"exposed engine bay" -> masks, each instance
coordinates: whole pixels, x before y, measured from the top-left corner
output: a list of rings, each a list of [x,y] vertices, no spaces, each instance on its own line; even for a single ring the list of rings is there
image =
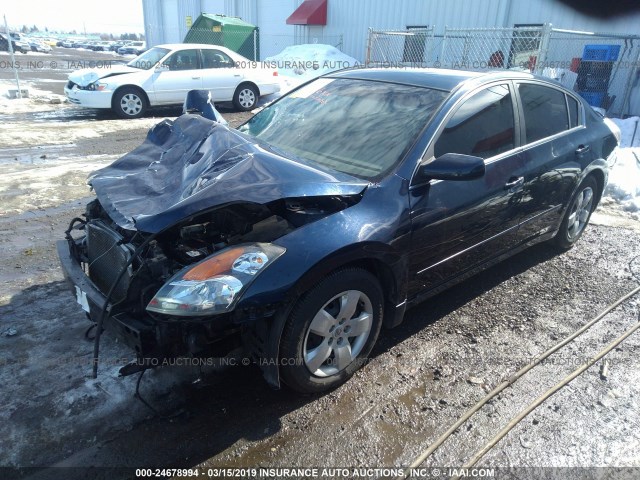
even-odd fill
[[[135,350],[139,362],[181,356],[219,356],[242,344],[242,331],[248,321],[271,316],[279,305],[260,305],[260,311],[235,311],[233,305],[262,269],[285,251],[273,242],[297,229],[345,209],[359,202],[366,185],[349,176],[349,183],[270,152],[227,127],[195,115],[183,115],[174,122],[164,121],[154,127],[142,145],[113,164],[91,175],[89,182],[98,197],[88,204],[83,219],[74,219],[67,233],[67,252],[59,251],[64,266],[66,256],[71,258],[65,270],[76,290],[77,299],[92,321],[110,331]],[[124,367],[122,374],[134,373],[137,369]]]

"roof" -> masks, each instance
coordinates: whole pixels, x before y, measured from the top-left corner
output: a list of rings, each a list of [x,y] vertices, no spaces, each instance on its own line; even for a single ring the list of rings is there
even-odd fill
[[[327,25],[327,0],[305,0],[286,20],[286,24],[293,25]]]
[[[338,78],[347,78],[382,81],[404,84],[449,91],[466,81],[472,79],[492,80],[526,78],[536,78],[532,75],[525,73],[506,70],[473,71],[423,68],[356,68],[354,69],[347,69],[328,74],[327,77]]]

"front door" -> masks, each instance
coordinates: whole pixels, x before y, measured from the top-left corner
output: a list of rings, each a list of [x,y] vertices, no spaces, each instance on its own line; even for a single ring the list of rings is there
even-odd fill
[[[467,97],[447,120],[433,148],[433,158],[446,153],[458,153],[485,158],[485,175],[479,179],[463,181],[444,181],[432,180],[426,184],[413,187],[411,193],[412,225],[412,261],[413,269],[409,295],[434,288],[515,245],[522,185],[523,158],[518,148],[519,130],[513,99],[513,87],[508,83],[486,86]]]
[[[162,66],[165,69],[159,69],[154,73],[153,82],[153,86],[157,104],[181,104],[185,101],[187,93],[193,89],[202,89],[202,71],[200,66],[199,49],[188,49],[186,50],[180,50],[174,53],[166,59]]]

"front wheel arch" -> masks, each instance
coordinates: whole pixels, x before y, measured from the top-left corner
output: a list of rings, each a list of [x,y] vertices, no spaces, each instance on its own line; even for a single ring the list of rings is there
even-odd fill
[[[297,281],[272,317],[253,323],[248,329],[253,333],[247,338],[259,338],[263,347],[257,353],[250,343],[245,343],[245,349],[262,359],[260,363],[264,378],[270,386],[277,389],[281,386],[278,359],[280,355],[280,343],[285,324],[297,300],[316,284],[319,278],[324,278],[340,270],[354,268],[360,268],[369,272],[377,279],[383,289],[383,326],[387,328],[395,326],[402,320],[404,309],[397,306],[406,300],[408,279],[398,273],[399,269],[406,272],[406,267],[400,255],[389,250],[376,257],[367,254],[366,249],[378,246],[378,250],[384,248],[383,244],[361,245],[357,252],[352,249],[335,252],[319,261],[301,277]]]
[[[366,362],[379,334],[384,314],[383,290],[377,278],[366,270],[359,268],[342,268],[320,280],[313,288],[298,298],[286,321],[280,340],[279,353],[280,374],[287,385],[300,393],[316,393],[335,388],[345,382]]]

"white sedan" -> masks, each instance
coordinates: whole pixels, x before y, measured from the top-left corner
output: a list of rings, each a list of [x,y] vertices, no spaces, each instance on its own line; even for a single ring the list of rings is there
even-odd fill
[[[69,75],[64,91],[70,102],[83,107],[111,109],[122,118],[139,118],[150,106],[182,105],[189,90],[200,89],[210,90],[213,102],[232,102],[238,110],[247,111],[255,108],[260,96],[277,93],[280,89],[276,71],[261,67],[259,62],[253,62],[222,46],[203,44],[170,44],[153,47],[125,65],[111,65],[106,63],[102,68],[78,70]]]

